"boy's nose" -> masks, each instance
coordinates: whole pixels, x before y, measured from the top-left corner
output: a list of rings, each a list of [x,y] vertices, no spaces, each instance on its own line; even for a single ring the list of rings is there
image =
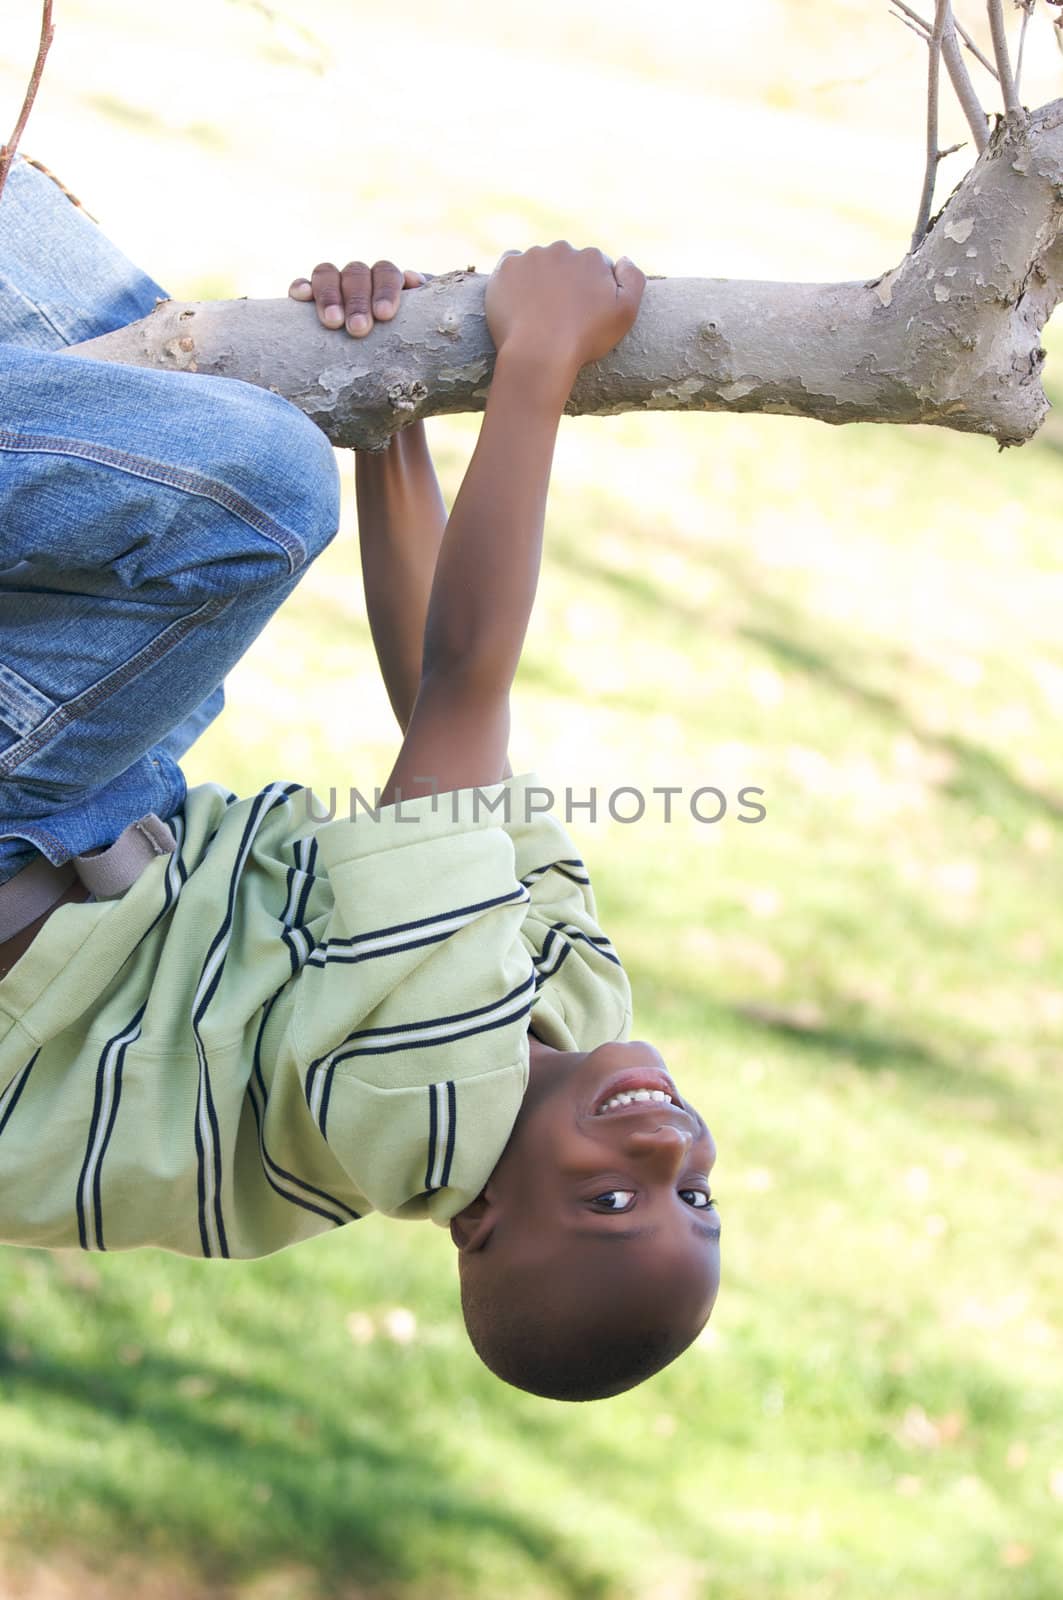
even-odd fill
[[[626,1142],[628,1154],[642,1162],[647,1169],[662,1177],[672,1177],[677,1174],[686,1159],[693,1142],[693,1134],[672,1125],[662,1125],[654,1129],[646,1128],[631,1131]]]

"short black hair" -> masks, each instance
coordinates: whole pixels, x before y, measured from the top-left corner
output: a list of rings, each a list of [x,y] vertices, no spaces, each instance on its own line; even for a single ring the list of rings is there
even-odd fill
[[[494,1274],[461,1272],[461,1302],[466,1329],[476,1353],[491,1372],[510,1385],[537,1396],[561,1401],[582,1402],[613,1397],[638,1385],[667,1366],[694,1341],[705,1322],[692,1329],[677,1329],[663,1320],[634,1327],[619,1319],[605,1319],[609,1326],[603,1331],[604,1306],[588,1297],[560,1319],[555,1305],[544,1296],[514,1295],[512,1281],[501,1282]]]

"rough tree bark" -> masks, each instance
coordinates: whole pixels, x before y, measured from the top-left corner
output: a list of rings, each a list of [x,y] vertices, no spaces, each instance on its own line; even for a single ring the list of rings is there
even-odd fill
[[[868,282],[811,284],[703,279],[652,279],[636,327],[609,357],[580,373],[567,409],[570,413],[603,415],[632,410],[756,411],[805,416],[831,422],[928,423],[991,436],[1002,446],[1024,443],[1036,433],[1049,406],[1041,384],[1041,329],[1063,294],[1063,99],[1031,112],[1023,125],[1001,119],[982,154],[938,215],[921,244],[894,269]],[[483,313],[484,276],[456,271],[406,294],[398,317],[358,342],[320,329],[312,306],[284,300],[160,304],[151,317],[75,350],[105,360],[240,378],[276,390],[304,410],[337,445],[377,449],[410,418],[482,409],[494,356]]]

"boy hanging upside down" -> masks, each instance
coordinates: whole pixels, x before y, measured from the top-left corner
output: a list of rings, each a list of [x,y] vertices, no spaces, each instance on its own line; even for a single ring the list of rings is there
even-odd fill
[[[509,697],[537,584],[549,474],[559,418],[579,368],[607,353],[634,324],[645,280],[633,263],[561,244],[504,257],[487,285],[486,314],[498,355],[478,444],[447,520],[420,423],[358,462],[359,529],[371,630],[404,740],[375,816],[318,823],[300,785],[276,783],[244,801],[211,784],[187,791],[176,761],[221,705],[221,681],[336,529],[336,474],[330,447],[298,411],[268,392],[222,379],[102,365],[66,348],[147,313],[158,293],[43,176],[18,162],[0,211],[0,1239],[15,1244],[107,1250],[152,1245],[203,1257],[260,1256],[375,1211],[447,1224],[458,1251],[464,1321],[478,1354],[499,1377],[534,1393],[573,1401],[617,1394],[657,1371],[687,1347],[709,1317],[719,1282],[719,1233],[709,1191],[714,1141],[649,1044],[631,1042],[628,980],[597,920],[589,878],[562,826],[523,803],[530,781],[509,775]],[[316,302],[322,322],[363,337],[423,280],[384,264],[319,269],[291,293]]]

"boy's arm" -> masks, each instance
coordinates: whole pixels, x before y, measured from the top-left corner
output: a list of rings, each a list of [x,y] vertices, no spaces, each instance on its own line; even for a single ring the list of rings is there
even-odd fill
[[[447,517],[422,421],[417,421],[392,436],[386,451],[356,452],[356,491],[360,555],[370,630],[389,700],[404,734],[419,690],[428,604]],[[344,325],[353,337],[363,337],[375,320],[389,321],[399,307],[402,291],[422,286],[426,275],[402,270],[390,261],[378,261],[372,268],[355,261],[342,270],[327,262],[315,268],[311,279],[296,279],[289,288],[291,298],[313,300],[322,325],[339,330]]]
[[[547,489],[558,422],[579,367],[607,353],[634,324],[645,280],[635,265],[623,259],[615,268],[596,249],[578,252],[561,242],[503,258],[488,284],[484,304],[498,355],[479,439],[443,537],[429,601],[419,688],[403,746],[382,796],[382,802],[497,782],[505,775],[509,727],[509,693],[521,651],[538,580]]]
[[[453,509],[440,550],[428,610],[417,693],[403,746],[382,797],[385,804],[398,798],[495,783],[508,774],[509,696],[537,584],[547,488],[558,421],[572,383],[562,370],[516,356],[511,362],[503,351],[498,358],[480,436]]]
[[[389,698],[403,734],[409,725],[420,684],[428,604],[447,516],[422,422],[417,421],[393,436],[386,451],[356,453],[356,486],[360,554],[370,631]],[[507,757],[502,776],[512,775]]]
[[[356,491],[360,555],[370,631],[390,702],[403,733],[409,722],[419,685],[428,602],[447,515],[434,470],[423,422],[417,421],[393,435],[385,451],[356,452]],[[288,291],[292,299],[313,300],[321,325],[361,338],[372,329],[375,321],[389,321],[398,311],[404,291],[422,287],[427,275],[399,268],[391,261],[379,260],[371,268],[363,262],[351,262],[341,270],[331,263],[318,264],[310,279],[295,279]]]
[[[422,422],[416,422],[393,436],[386,451],[356,454],[356,489],[360,555],[370,631],[390,702],[403,733],[409,724],[420,683],[424,636],[430,594],[447,518]]]

